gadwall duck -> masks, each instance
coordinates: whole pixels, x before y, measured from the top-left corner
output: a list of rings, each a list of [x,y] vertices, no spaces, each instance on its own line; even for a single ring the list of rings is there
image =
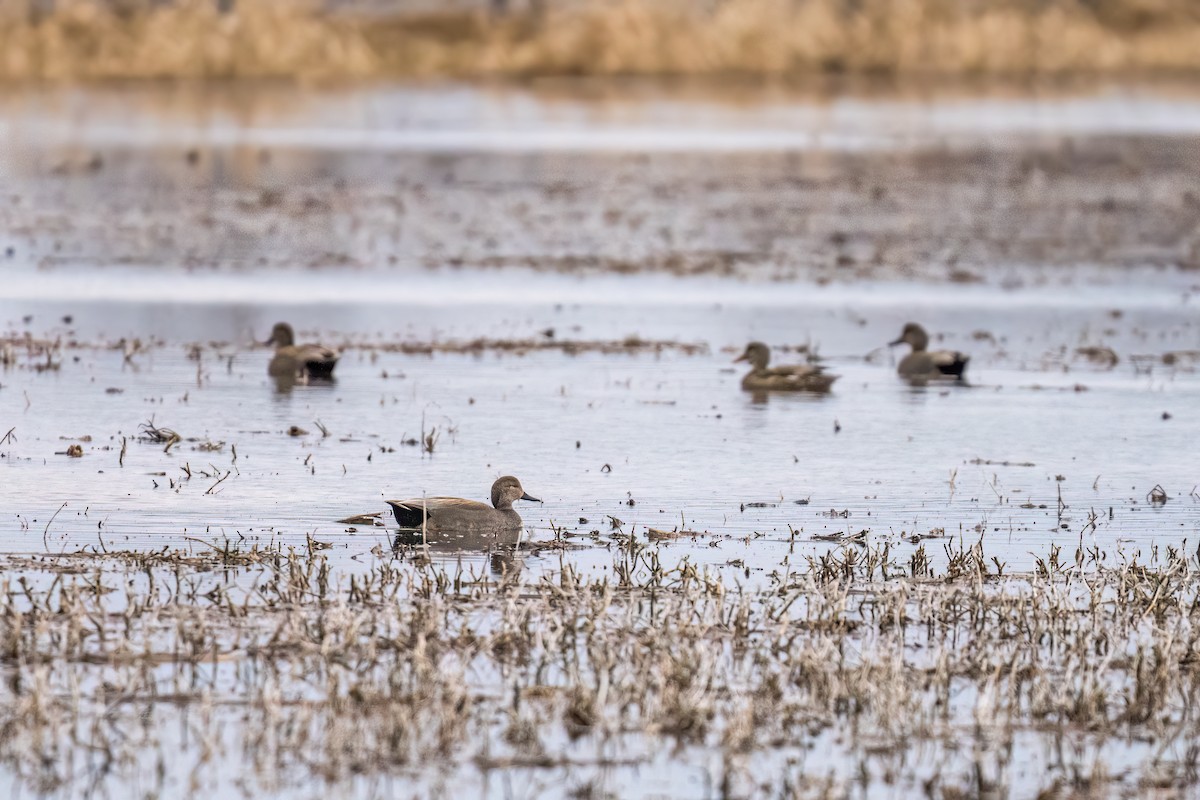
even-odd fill
[[[905,343],[911,346],[911,352],[900,361],[897,372],[905,379],[920,381],[934,379],[962,379],[970,357],[956,351],[928,351],[929,336],[919,324],[909,322],[905,325],[899,338],[889,343],[889,347]]]
[[[516,477],[504,476],[494,482],[491,489],[491,506],[477,501],[451,497],[432,497],[407,500],[387,500],[401,529],[435,532],[500,531],[520,528],[523,522],[512,504],[518,500],[542,502],[526,493]]]
[[[769,391],[801,391],[827,393],[839,376],[825,373],[819,365],[793,365],[774,367],[768,367],[770,356],[769,348],[762,342],[751,342],[735,362],[749,361],[752,370],[744,376],[741,386],[744,390],[756,392]]]
[[[268,374],[277,378],[307,378],[330,379],[340,354],[331,349],[318,344],[306,344],[296,345],[293,329],[288,323],[280,322],[275,325],[269,339],[263,344],[276,346],[275,354],[268,366]]]

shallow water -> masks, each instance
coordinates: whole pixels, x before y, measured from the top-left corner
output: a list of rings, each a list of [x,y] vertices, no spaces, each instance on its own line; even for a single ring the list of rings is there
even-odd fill
[[[688,560],[731,588],[768,586],[770,574],[805,570],[808,558],[884,542],[900,560],[922,547],[942,566],[950,549],[979,542],[1011,572],[1031,570],[1051,549],[1098,548],[1107,564],[1200,539],[1195,442],[1200,441],[1200,279],[1187,267],[1197,211],[1189,148],[1200,114],[1190,93],[1137,88],[1080,95],[802,99],[778,93],[705,95],[514,89],[207,90],[184,86],[14,92],[1,99],[4,247],[0,326],[18,361],[0,375],[0,488],[0,553],[41,590],[59,578],[19,554],[210,549],[281,543],[300,552],[319,542],[341,581],[388,560],[391,528],[338,524],[346,515],[384,509],[383,499],[449,494],[483,500],[496,476],[514,473],[544,504],[518,504],[527,525],[520,546],[495,553],[429,549],[435,564],[491,580],[516,567],[533,581],[572,567],[592,577],[612,573],[625,537],[652,541],[665,568]],[[590,738],[558,745],[619,796],[715,797],[714,748],[684,747],[669,755],[631,735],[621,749],[635,765],[610,764]],[[486,770],[447,762],[415,776],[419,794],[562,795],[578,767]],[[751,338],[772,344],[776,363],[802,360],[805,346],[841,377],[830,396],[745,394],[733,359]],[[284,318],[302,335],[345,349],[334,383],[278,391],[265,375],[269,350],[252,345]],[[187,776],[190,707],[149,703],[159,727],[125,789],[154,789],[152,758],[185,750],[165,771],[168,793],[190,784],[243,793],[238,772]],[[898,379],[889,342],[907,320],[920,320],[943,346],[971,354],[967,383],[913,388]],[[859,774],[837,727],[801,748],[775,747],[748,758],[757,773],[837,774],[849,786]],[[383,768],[318,790],[287,783],[275,793],[290,797],[375,795],[410,789],[409,775]],[[1052,760],[1040,730],[1019,730],[1007,786],[1032,794]],[[1082,733],[1064,762],[1143,766],[1147,748],[1113,738],[1094,749]],[[893,755],[915,776],[965,758],[927,742]],[[140,592],[152,578],[116,560],[79,561]],[[248,714],[230,696],[221,736],[236,753]],[[200,570],[205,589],[256,580],[252,570]],[[149,420],[185,438],[168,452],[137,437]],[[21,343],[25,335],[64,343],[49,369]],[[660,258],[678,253],[716,254],[717,269],[691,270]],[[191,666],[218,696],[237,667]],[[875,765],[860,796],[895,796]],[[1119,360],[1107,368],[1077,350],[1108,346]],[[472,688],[495,696],[502,679],[474,674]],[[140,339],[145,349],[124,360],[120,339]],[[977,685],[957,697],[969,716]],[[0,781],[24,788],[29,781],[0,770]],[[662,346],[620,347],[632,337]],[[416,441],[435,433],[432,454]]]
[[[205,86],[184,83],[10,90],[0,102],[0,184],[0,266],[43,269],[142,268],[131,277],[87,275],[88,291],[143,293],[169,301],[175,289],[146,278],[165,271],[260,273],[265,270],[421,274],[426,268],[528,268],[539,272],[773,277],[803,283],[924,280],[996,283],[1055,281],[1040,269],[1196,267],[1200,176],[1191,143],[1200,121],[1196,95],[1190,86],[1105,86],[1039,93],[1004,92],[826,93],[796,90],[630,84],[466,87],[291,87],[268,84]],[[270,296],[287,299],[291,280],[280,277]],[[359,296],[374,297],[376,288],[360,275]],[[457,281],[450,299],[472,289]],[[74,273],[69,295],[82,293]]]
[[[384,289],[375,302],[280,305],[215,302],[221,291],[237,296],[240,279],[180,279],[183,295],[196,283],[196,302],[7,300],[0,315],[17,332],[27,312],[38,335],[74,335],[82,345],[136,334],[162,342],[125,364],[119,349],[69,348],[58,370],[38,372],[29,358],[4,373],[0,413],[18,438],[3,449],[10,516],[0,548],[38,552],[50,514],[68,504],[50,526],[48,548],[197,546],[184,538],[304,542],[306,534],[330,543],[348,560],[387,540],[383,530],[346,531],[337,518],[383,508],[382,498],[442,493],[482,499],[495,476],[515,473],[545,504],[521,507],[533,551],[523,561],[527,568],[553,570],[561,554],[535,551],[557,526],[584,547],[563,556],[592,569],[606,568],[612,516],[640,538],[649,529],[698,531],[663,548],[740,580],[837,545],[812,537],[868,531],[869,540],[910,548],[907,538],[937,530],[970,543],[981,538],[1014,569],[1028,568],[1049,542],[1130,550],[1195,538],[1200,522],[1194,458],[1184,443],[1197,440],[1200,422],[1194,414],[1200,379],[1189,359],[1164,366],[1163,353],[1198,349],[1194,294],[1170,281],[1136,293],[1119,286],[1078,290],[1063,304],[1047,302],[1046,290],[982,290],[978,287],[884,287],[853,291],[698,281],[670,301],[654,297],[655,280],[637,303],[619,303],[609,289],[640,294],[637,277],[606,285],[524,274],[519,282],[538,303],[473,275],[494,300],[397,307]],[[779,346],[813,345],[841,378],[830,396],[745,394],[732,358],[751,337]],[[557,339],[619,341],[630,335],[703,345],[703,352],[620,355],[557,352],[409,355],[372,349],[382,343],[542,338],[549,328]],[[268,351],[249,345],[285,317],[326,341],[348,346],[332,386],[303,386],[278,394],[264,372]],[[895,356],[883,346],[910,316],[946,333],[943,345],[971,353],[968,384],[910,388],[894,374]],[[225,443],[216,453],[187,440],[171,452],[136,440],[139,424],[151,419],[189,439]],[[1075,353],[1085,345],[1108,345],[1121,360],[1110,370]],[[439,432],[433,454],[407,444],[425,429]],[[92,436],[79,460],[56,454],[81,436]],[[189,359],[187,342],[226,342]],[[1169,492],[1164,506],[1146,502],[1155,484]],[[466,275],[424,276],[431,287]],[[117,465],[122,436],[130,439],[123,468]],[[194,476],[171,488],[188,463]],[[778,362],[802,356],[777,350]],[[70,313],[72,325],[48,324]],[[293,424],[310,433],[289,437]]]
[[[1063,88],[993,85],[964,90],[963,86],[850,84],[832,93],[828,88],[699,83],[548,81],[531,86],[438,84],[335,86],[160,84],[125,84],[89,89],[43,87],[9,92],[0,101],[0,135],[24,147],[71,146],[146,148],[258,146],[340,151],[500,152],[736,152],[904,149],[933,144],[1012,146],[1023,136],[1075,136],[1196,135],[1200,130],[1200,97],[1188,82],[1082,84]]]

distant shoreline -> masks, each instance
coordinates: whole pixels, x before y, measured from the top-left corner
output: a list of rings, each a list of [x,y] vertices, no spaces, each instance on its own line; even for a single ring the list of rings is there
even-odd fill
[[[427,3],[406,5],[407,10],[328,9],[274,0],[203,0],[100,2],[28,0],[0,9],[0,81],[65,80],[285,78],[290,79],[487,78],[527,79],[558,76],[697,76],[792,80],[829,75],[998,77],[1107,76],[1189,74],[1200,70],[1200,8],[1188,0],[1165,0],[1151,5],[1133,0],[1097,0],[1093,2],[988,0],[969,12],[957,0],[863,0],[734,0],[704,5],[676,0],[564,0],[512,7],[504,14],[454,3],[433,11]]]

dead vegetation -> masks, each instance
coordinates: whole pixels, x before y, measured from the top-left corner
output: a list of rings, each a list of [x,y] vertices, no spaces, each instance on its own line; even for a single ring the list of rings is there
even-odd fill
[[[791,796],[788,786],[819,785],[839,797],[853,786],[940,787],[936,797],[1006,794],[1191,791],[1198,783],[1190,744],[1200,732],[1189,708],[1200,668],[1200,555],[1168,547],[1142,556],[1077,548],[1072,558],[1053,546],[1032,574],[1012,576],[980,544],[948,543],[937,556],[920,547],[901,560],[887,547],[837,546],[800,569],[780,567],[760,589],[740,588],[687,560],[667,569],[655,548],[629,542],[608,578],[586,579],[570,566],[527,582],[516,572],[491,581],[414,555],[409,561],[379,555],[358,573],[335,574],[315,541],[302,550],[198,542],[189,553],[87,552],[7,560],[0,590],[0,653],[8,678],[0,689],[0,763],[24,785],[43,791],[95,778],[108,787],[201,774],[214,790],[233,785],[261,796],[320,782],[331,785],[394,774],[414,786],[435,787],[450,767],[461,785],[478,789],[491,771],[621,785],[664,756],[695,767],[688,752],[705,753],[709,779],[735,796],[758,791]],[[89,753],[109,765],[98,779],[77,752],[79,730],[86,730]],[[797,757],[812,748],[837,756],[816,761]],[[160,733],[181,724],[190,732],[183,741]],[[1116,758],[1125,766],[1111,773],[1097,767]]]
[[[168,428],[156,426],[152,417],[150,420],[139,425],[142,439],[152,443],[165,445],[164,452],[169,453],[172,447],[182,441],[182,437],[175,431]]]
[[[996,0],[966,5],[956,0],[732,0],[702,4],[676,0],[558,0],[519,7],[504,15],[489,14],[484,3],[417,7],[365,14],[339,13],[316,1],[248,0],[219,4],[214,0],[59,0],[51,5],[33,0],[6,0],[0,4],[0,76],[9,80],[213,77],[355,78],[389,76],[687,75],[758,75],[789,76],[831,73],[1056,74],[1074,72],[1180,71],[1200,68],[1200,14],[1189,0]]]
[[[637,335],[629,335],[622,339],[606,340],[585,340],[557,339],[553,337],[497,339],[483,337],[467,340],[410,341],[387,343],[344,343],[343,349],[359,348],[371,351],[417,355],[431,355],[437,353],[460,354],[480,354],[486,352],[506,353],[520,355],[540,351],[558,351],[568,355],[595,353],[606,355],[623,354],[677,352],[687,355],[705,355],[709,349],[705,343],[645,339]]]
[[[1118,365],[1120,359],[1112,348],[1104,346],[1087,346],[1076,348],[1075,353],[1077,357],[1085,359],[1092,364],[1098,367],[1111,370]]]
[[[686,355],[704,355],[710,351],[706,343],[662,339],[646,339],[636,333],[613,339],[584,339],[556,338],[551,330],[537,337],[450,339],[436,339],[381,342],[347,339],[339,343],[339,350],[358,350],[377,353],[398,353],[408,355],[458,354],[473,355],[496,353],[519,355],[542,351],[558,351],[570,356],[591,353],[607,355],[676,352]],[[54,370],[59,368],[64,350],[85,350],[110,349],[108,344],[73,340],[49,340],[14,334],[7,338],[0,336],[0,345],[18,344],[27,348],[27,361],[32,361],[35,371],[43,371],[47,362]],[[235,344],[228,342],[213,342],[208,347],[218,351],[236,348]],[[141,345],[140,353],[167,346],[160,341]],[[125,390],[116,387],[105,389],[106,393],[119,394]],[[328,435],[319,421],[313,421],[324,437]],[[150,426],[143,426],[143,432],[151,439]],[[200,348],[200,344],[191,344],[188,349]]]

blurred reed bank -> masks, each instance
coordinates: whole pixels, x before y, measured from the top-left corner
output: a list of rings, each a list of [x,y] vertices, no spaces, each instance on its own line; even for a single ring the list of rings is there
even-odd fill
[[[1190,0],[448,0],[329,0],[3,0],[0,4],[0,79],[40,78],[259,77],[359,78],[602,75],[748,75],[790,78],[820,74],[1055,75],[1072,72],[1127,74],[1132,72],[1192,70],[1200,66],[1200,7]]]

